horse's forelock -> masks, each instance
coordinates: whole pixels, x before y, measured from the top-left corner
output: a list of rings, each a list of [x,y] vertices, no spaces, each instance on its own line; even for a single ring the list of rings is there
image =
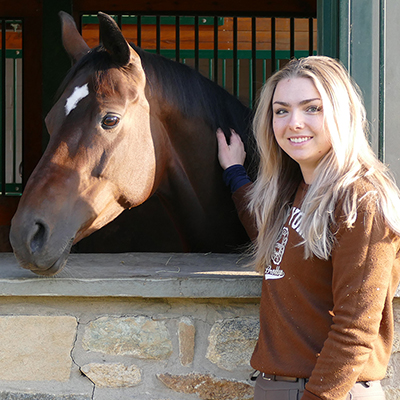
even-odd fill
[[[68,73],[60,87],[57,93],[57,99],[62,94],[70,82],[78,75],[80,71],[85,71],[86,74],[91,77],[91,82],[95,91],[99,94],[104,95],[112,95],[115,91],[115,83],[110,75],[110,70],[119,70],[125,77],[129,79],[131,83],[135,81],[135,66],[130,64],[127,66],[121,66],[114,62],[109,54],[102,46],[98,46],[90,51],[75,64],[73,66]]]

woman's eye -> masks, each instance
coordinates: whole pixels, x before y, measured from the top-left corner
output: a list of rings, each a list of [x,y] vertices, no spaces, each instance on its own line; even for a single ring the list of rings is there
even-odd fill
[[[276,109],[275,112],[276,115],[282,115],[286,113],[286,110],[284,109]]]
[[[102,123],[102,127],[105,129],[110,129],[114,128],[119,124],[120,120],[120,116],[113,114],[108,114],[103,118]]]
[[[322,107],[318,106],[311,106],[306,109],[310,112],[316,113],[317,112],[321,111],[322,109]]]

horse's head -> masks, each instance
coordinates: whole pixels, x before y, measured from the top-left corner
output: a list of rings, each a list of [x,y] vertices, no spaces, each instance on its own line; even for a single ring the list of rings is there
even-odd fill
[[[45,119],[50,136],[48,147],[28,182],[13,220],[10,235],[10,240],[17,258],[23,267],[43,275],[52,275],[58,272],[66,263],[72,244],[108,223],[126,208],[141,204],[151,195],[155,184],[155,145],[150,130],[149,104],[145,96],[146,79],[139,56],[126,41],[113,19],[99,12],[101,44],[97,49],[90,50],[77,30],[73,20],[67,13],[61,13],[63,45],[75,64],[64,82],[62,94]]]

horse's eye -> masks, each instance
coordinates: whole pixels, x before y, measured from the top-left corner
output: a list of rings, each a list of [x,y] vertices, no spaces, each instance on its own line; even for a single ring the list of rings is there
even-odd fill
[[[120,121],[120,117],[118,115],[112,114],[108,114],[103,118],[102,123],[102,127],[105,129],[110,129],[114,128],[118,125]]]

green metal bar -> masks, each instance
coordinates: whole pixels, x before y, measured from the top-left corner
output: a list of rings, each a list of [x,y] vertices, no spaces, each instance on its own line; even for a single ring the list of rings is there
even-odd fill
[[[240,61],[241,63],[240,59],[237,59],[237,97],[241,96],[240,95]]]
[[[271,58],[270,56],[271,62],[271,75],[275,72],[276,68],[276,24],[276,20],[273,16],[273,18],[271,18]]]
[[[127,24],[130,25],[136,25],[138,20],[138,16],[134,15],[120,15],[123,25]],[[97,15],[91,14],[93,15],[83,15],[82,20],[82,24],[98,24],[98,20]],[[141,25],[157,25],[156,16],[141,16]],[[175,16],[161,16],[161,25],[175,25]],[[195,25],[195,17],[189,16],[181,16],[181,25]],[[214,25],[214,17],[208,17],[199,17],[199,25]],[[218,17],[218,25],[224,25],[224,17]],[[111,15],[117,23],[118,21],[118,15]]]
[[[234,17],[233,20],[233,59],[232,57],[233,63],[233,94],[234,96],[238,96],[239,88],[239,77],[238,72],[239,68],[237,52],[238,52],[237,38],[238,36],[237,31],[238,33],[237,25],[238,27],[237,21],[237,17]]]
[[[318,42],[318,54],[337,58],[339,54],[339,0],[317,0]],[[342,17],[340,17],[340,21],[342,21]]]
[[[22,184],[8,183],[5,186],[5,195],[8,196],[21,196],[22,194]]]
[[[218,83],[218,62],[219,58],[218,39],[218,28],[217,17],[214,17],[214,71],[213,76],[214,82]]]
[[[137,46],[140,47],[141,47],[142,41],[142,17],[140,14],[137,18]]]
[[[226,59],[222,59],[222,87],[225,88],[226,88]]]
[[[253,93],[253,80],[255,79],[253,73],[254,75],[253,66],[253,58],[249,59],[249,107],[253,106],[252,105]]]
[[[263,82],[267,81],[266,80],[267,72],[266,73],[267,67],[267,61],[265,58],[263,61],[262,76]]]
[[[5,149],[6,127],[6,67],[6,51],[2,51],[1,58],[1,73],[0,73],[2,93],[0,102],[1,104],[1,127],[0,150],[1,159],[0,166],[1,190],[1,194],[5,196],[6,189],[5,185],[6,181],[5,170],[5,156],[6,158]],[[1,48],[2,50],[6,50],[6,20],[2,18],[1,23],[1,33],[2,31]]]
[[[257,42],[256,37],[257,39],[257,34],[256,17],[252,17],[251,21],[252,39],[252,45],[251,72],[251,81],[249,84],[251,88],[250,98],[250,102],[251,106],[253,106],[255,98],[256,88],[256,83],[257,75],[256,71],[257,63],[256,64],[257,56],[257,47],[256,49]]]
[[[314,46],[314,40],[313,23],[313,17],[309,18],[309,55],[311,55],[313,54]]]
[[[338,9],[338,20],[341,22],[338,22],[337,33],[338,40],[337,49],[338,57],[350,73],[351,63],[351,7],[350,0],[339,0]]]
[[[195,33],[195,42],[194,40],[195,46],[195,68],[198,72],[199,68],[199,42],[200,44],[199,37],[199,17],[195,17],[195,23],[194,27]]]
[[[181,57],[180,52],[180,17],[178,16],[176,16],[175,21],[175,59],[178,63],[179,62]]]
[[[380,42],[380,27],[379,23],[380,15],[380,2],[377,0],[365,0],[361,2],[350,0],[340,0],[341,15],[340,24],[341,36],[343,40],[340,44],[340,58],[345,64],[350,74],[360,88],[362,93],[369,123],[369,139],[372,147],[378,156],[379,150],[379,94],[380,86],[379,82],[380,66],[379,52]],[[344,17],[342,25],[342,13],[344,16],[347,12],[347,22]]]
[[[159,15],[157,15],[156,18],[156,50],[157,54],[160,54],[161,48],[161,19]]]
[[[23,56],[22,49],[15,49],[9,50],[11,49],[6,49],[5,55],[6,54],[5,58],[8,59],[14,59],[23,58]],[[2,56],[2,51],[0,47],[0,56]]]
[[[290,19],[290,57],[291,59],[294,58],[295,50],[295,19],[296,18],[292,17]]]
[[[386,26],[386,0],[380,0],[380,11],[379,26],[380,30],[379,47],[379,116],[378,139],[378,156],[381,161],[385,162],[386,157],[385,150],[385,132],[386,128],[385,113],[385,100],[386,96],[385,89],[385,67],[386,63],[385,56],[386,51],[385,50]]]
[[[273,53],[269,50],[256,50],[256,59],[262,60],[263,59],[271,59]],[[290,50],[286,50],[275,51],[275,58],[278,60],[290,60]],[[214,50],[199,50],[199,59],[214,59]],[[233,59],[233,50],[218,50],[218,59]],[[239,50],[237,54],[238,59],[252,59],[252,50]],[[166,58],[175,59],[175,50],[171,49],[165,49],[161,50],[161,54]],[[180,53],[181,57],[186,58],[195,58],[195,50],[182,50],[181,48]],[[295,57],[299,58],[302,57],[306,57],[310,54],[308,50],[299,50],[295,52]],[[151,53],[156,53],[156,49],[143,49]],[[313,54],[317,54],[315,50]]]
[[[13,63],[13,80],[14,84],[13,89],[13,147],[12,178],[13,182],[16,182],[16,153],[17,131],[16,133],[17,127],[17,100],[18,102],[17,93],[18,78],[17,75],[17,62],[14,58]]]

